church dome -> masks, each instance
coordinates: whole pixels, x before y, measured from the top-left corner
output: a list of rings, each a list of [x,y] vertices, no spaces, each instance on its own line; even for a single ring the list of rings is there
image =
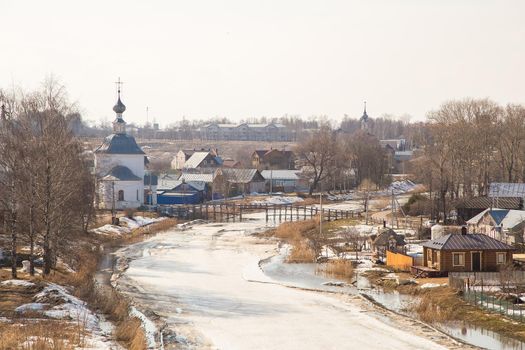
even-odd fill
[[[122,114],[126,109],[126,107],[122,102],[120,98],[120,94],[119,92],[119,97],[117,102],[115,106],[113,107],[113,111],[118,114]]]

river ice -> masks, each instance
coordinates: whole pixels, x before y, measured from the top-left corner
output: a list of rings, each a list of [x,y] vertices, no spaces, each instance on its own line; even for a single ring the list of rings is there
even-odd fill
[[[182,231],[171,231],[123,249],[121,255],[134,258],[129,263],[129,267],[117,280],[117,286],[134,298],[138,308],[157,319],[157,324],[165,323],[163,330],[163,342],[169,345],[169,338],[177,342],[177,348],[184,347],[185,342],[189,348],[223,349],[437,349],[441,346],[411,329],[404,329],[382,319],[373,308],[357,296],[345,296],[288,287],[264,274],[258,265],[260,260],[276,254],[276,240],[255,238],[249,234],[265,230],[264,215],[252,214],[244,217],[251,220],[240,223],[218,224],[199,224]]]

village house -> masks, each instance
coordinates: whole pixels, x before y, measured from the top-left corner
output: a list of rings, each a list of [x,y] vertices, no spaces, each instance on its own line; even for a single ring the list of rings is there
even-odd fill
[[[157,203],[162,205],[179,204],[195,204],[202,203],[206,196],[207,187],[205,182],[199,181],[194,181],[178,180],[175,175],[165,174],[159,179],[156,192],[157,196]]]
[[[183,169],[209,168],[218,167],[222,166],[222,160],[216,153],[216,151],[196,151],[186,160],[182,168]]]
[[[266,182],[266,190],[269,192],[284,192],[288,193],[291,192],[304,191],[308,190],[308,180],[303,178],[300,174],[300,170],[263,170],[261,173],[264,178]]]
[[[467,221],[467,224],[470,232],[480,233],[492,237],[492,238],[509,244],[524,243],[525,211],[521,210],[513,210],[497,208],[488,208]]]
[[[423,263],[428,273],[438,274],[442,275],[451,272],[497,271],[508,263],[512,262],[513,247],[498,240],[483,234],[466,234],[467,230],[463,229],[461,234],[449,234],[428,242],[422,244],[423,248]]]
[[[122,115],[126,109],[120,98],[120,90],[119,88],[117,104],[112,108],[116,114],[116,118],[113,123],[113,134],[109,135],[95,151],[95,172],[97,180],[97,188],[98,206],[102,209],[118,209],[137,208],[143,205],[144,201],[144,193],[145,189],[144,185],[145,165],[147,159],[144,152],[137,144],[133,136],[126,134],[126,123],[123,119]]]
[[[226,193],[225,186],[225,180],[223,174],[222,168],[204,168],[200,169],[184,169],[179,178],[177,179],[180,181],[193,182],[193,181],[206,183],[207,189],[205,198],[208,200],[225,198],[224,197]]]
[[[460,224],[467,222],[470,219],[487,209],[496,207],[502,209],[523,210],[523,198],[519,197],[504,197],[500,198],[480,197],[474,197],[463,200],[456,205],[457,216]]]
[[[264,170],[275,169],[295,169],[295,164],[296,158],[295,154],[291,151],[287,150],[269,149],[263,149],[254,151],[251,158],[252,166],[260,171]]]
[[[227,168],[223,168],[222,171],[226,184],[226,189],[225,193],[229,196],[233,196],[242,194],[259,193],[263,193],[265,190],[265,181],[260,172],[256,169],[245,169]]]
[[[208,149],[203,148],[199,149],[182,149],[177,152],[171,163],[171,168],[177,170],[183,169],[184,168],[186,163],[191,157],[194,153],[199,152],[209,152],[214,156],[218,156],[218,150],[216,149]]]
[[[377,255],[378,259],[384,259],[386,256],[386,252],[389,251],[397,253],[400,252],[404,252],[406,243],[403,235],[397,234],[394,230],[390,229],[384,229],[377,235],[370,235],[369,240],[372,252]]]

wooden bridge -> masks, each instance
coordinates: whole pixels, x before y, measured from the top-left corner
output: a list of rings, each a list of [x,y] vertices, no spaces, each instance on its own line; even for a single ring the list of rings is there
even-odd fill
[[[323,221],[330,221],[342,219],[356,218],[360,216],[359,212],[351,210],[342,210],[325,208],[321,211],[318,207],[302,205],[282,204],[275,205],[269,204],[249,204],[227,203],[208,203],[210,204],[186,205],[162,205],[158,207],[158,214],[186,220],[190,220],[201,219],[209,221],[222,222],[234,222],[243,220],[243,215],[256,212],[264,212],[266,221],[296,221],[309,219],[321,215],[323,216]]]

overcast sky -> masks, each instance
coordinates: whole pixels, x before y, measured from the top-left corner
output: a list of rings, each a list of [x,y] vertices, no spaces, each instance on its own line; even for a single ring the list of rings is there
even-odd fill
[[[55,75],[66,85],[72,99],[78,102],[87,120],[114,119],[112,108],[115,102],[115,80],[120,76],[123,81],[123,101],[127,107],[124,120],[140,123],[146,122],[146,105],[150,110],[150,121],[154,118],[163,125],[185,118],[229,117],[234,120],[251,117],[293,115],[326,115],[333,119],[341,119],[344,114],[359,118],[366,99],[370,116],[410,114],[415,119],[423,119],[427,111],[437,108],[444,100],[466,97],[489,97],[501,103],[525,103],[525,1],[481,0],[374,0],[358,1],[302,0],[142,1],[0,0],[0,87],[8,88],[13,84],[29,89],[34,88],[49,74]]]

